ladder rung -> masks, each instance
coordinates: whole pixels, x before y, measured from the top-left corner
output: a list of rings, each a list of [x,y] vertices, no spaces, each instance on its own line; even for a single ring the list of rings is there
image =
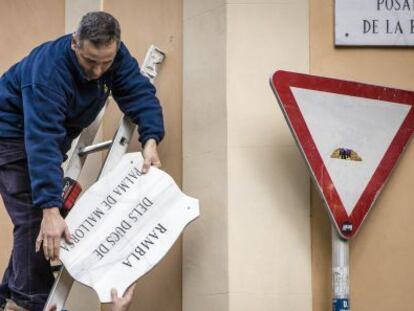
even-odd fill
[[[96,152],[103,150],[108,149],[112,146],[113,141],[112,140],[108,140],[110,141],[107,141],[84,147],[81,149],[80,150],[78,153],[79,156],[83,156]]]

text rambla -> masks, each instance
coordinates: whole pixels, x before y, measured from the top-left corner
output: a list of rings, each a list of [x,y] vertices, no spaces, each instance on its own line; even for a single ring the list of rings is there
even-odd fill
[[[154,227],[151,233],[148,234],[143,240],[138,243],[134,249],[126,258],[122,263],[124,265],[128,267],[133,267],[133,263],[141,260],[160,238],[160,235],[167,232],[167,228],[160,223]]]

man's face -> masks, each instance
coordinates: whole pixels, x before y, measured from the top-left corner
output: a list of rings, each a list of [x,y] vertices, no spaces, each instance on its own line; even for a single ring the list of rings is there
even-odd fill
[[[114,60],[117,52],[117,45],[115,41],[112,42],[107,45],[100,46],[98,47],[96,46],[88,40],[83,40],[81,47],[76,40],[75,35],[72,39],[71,47],[75,52],[78,61],[86,76],[88,80],[96,80],[100,78],[110,67]]]

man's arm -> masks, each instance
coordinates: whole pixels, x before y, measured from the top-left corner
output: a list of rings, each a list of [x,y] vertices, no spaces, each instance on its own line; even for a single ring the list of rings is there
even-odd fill
[[[69,241],[70,236],[66,224],[60,214],[58,209],[62,206],[62,201],[63,173],[61,167],[63,156],[60,148],[66,135],[66,131],[64,126],[67,102],[65,98],[59,94],[45,86],[41,85],[32,85],[22,88],[24,116],[24,134],[29,173],[31,182],[32,198],[34,208],[43,209],[43,218],[40,231],[36,243],[36,250],[40,250],[40,246],[43,242],[43,251],[47,259],[54,259],[58,257],[61,234],[65,234],[65,238]]]
[[[162,109],[160,104],[155,94],[156,90],[147,77],[143,76],[140,71],[137,61],[131,55],[122,42],[117,57],[119,62],[114,69],[114,76],[112,93],[118,105],[123,113],[132,119],[134,123],[138,125],[139,139],[143,148],[143,154],[145,162],[143,168],[144,172],[148,170],[150,165],[159,166],[161,165],[157,150],[157,144],[164,138],[164,129]]]

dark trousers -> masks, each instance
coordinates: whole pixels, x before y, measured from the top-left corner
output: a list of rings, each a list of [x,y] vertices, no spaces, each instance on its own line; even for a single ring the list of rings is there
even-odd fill
[[[4,204],[14,226],[13,233],[13,247],[8,265],[4,273],[0,288],[0,306],[5,303],[6,299],[11,299],[20,306],[31,311],[42,311],[54,281],[49,262],[44,257],[42,250],[35,254],[35,241],[39,232],[42,218],[42,211],[32,205],[30,181],[25,154],[23,141],[16,139],[0,139],[0,191]]]

